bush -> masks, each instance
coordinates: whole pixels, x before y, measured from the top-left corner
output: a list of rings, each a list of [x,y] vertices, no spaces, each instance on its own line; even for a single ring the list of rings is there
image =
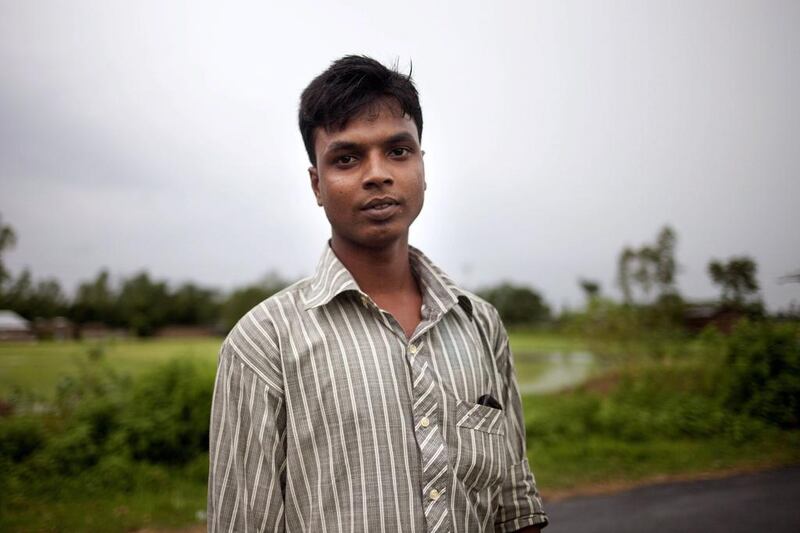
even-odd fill
[[[138,380],[120,420],[122,439],[134,459],[165,463],[183,463],[208,450],[209,419],[213,387],[213,375],[201,375],[195,364],[184,360],[174,360],[162,366]]]
[[[9,473],[7,479],[0,479],[0,486],[12,483],[17,487],[37,487],[37,491],[57,497],[69,483],[96,491],[111,490],[130,491],[135,482],[133,474],[141,481],[164,475],[161,467],[149,466],[143,463],[182,464],[195,461],[207,452],[211,398],[213,389],[213,374],[203,374],[193,362],[176,360],[159,366],[133,383],[100,366],[83,368],[77,377],[62,381],[59,385],[55,411],[45,417],[12,417],[0,420],[0,467]]]
[[[800,340],[796,326],[788,324],[752,323],[742,322],[734,331],[730,339],[725,382],[723,392],[726,406],[733,410],[762,419],[783,428],[795,428],[800,426]]]
[[[0,423],[0,458],[14,463],[21,462],[44,445],[45,441],[45,433],[40,421],[32,418],[17,418],[3,419]]]
[[[101,457],[101,448],[93,438],[91,427],[87,424],[79,424],[72,427],[67,431],[52,438],[42,453],[42,458],[47,469],[52,469],[62,475],[68,476],[77,474],[86,469],[95,465]]]
[[[598,427],[598,413],[600,409],[600,399],[592,395],[576,394],[576,395],[552,397],[526,397],[524,410],[526,418],[527,437],[531,442],[581,438],[596,431]]]

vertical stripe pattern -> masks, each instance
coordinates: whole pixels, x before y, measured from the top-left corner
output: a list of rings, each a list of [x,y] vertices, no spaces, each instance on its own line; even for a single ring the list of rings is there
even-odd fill
[[[507,335],[493,306],[457,286],[420,251],[410,247],[410,264],[423,292],[423,319],[409,340],[396,320],[368,297],[327,245],[314,275],[265,300],[241,319],[221,347],[211,415],[208,531],[446,532],[515,531],[528,525],[548,523],[526,458],[523,416]],[[475,403],[478,397],[489,393],[501,403],[502,410]]]

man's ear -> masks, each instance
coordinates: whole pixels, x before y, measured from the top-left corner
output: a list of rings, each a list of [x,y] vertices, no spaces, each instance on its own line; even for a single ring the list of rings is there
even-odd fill
[[[425,178],[425,174],[424,161],[425,151],[421,149],[421,153],[423,157],[422,161],[423,177],[423,191],[427,190],[427,182]]]
[[[316,167],[312,166],[308,168],[309,177],[311,184],[312,190],[314,194],[318,205],[323,206],[320,193],[319,188],[319,180],[318,171]]]

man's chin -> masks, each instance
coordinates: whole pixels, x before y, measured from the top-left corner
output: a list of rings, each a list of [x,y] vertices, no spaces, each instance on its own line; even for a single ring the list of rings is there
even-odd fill
[[[350,238],[344,238],[348,245],[362,249],[379,250],[390,248],[400,243],[407,244],[408,231],[402,231],[390,230],[390,228],[386,228],[382,231],[377,231],[364,235],[354,236]]]

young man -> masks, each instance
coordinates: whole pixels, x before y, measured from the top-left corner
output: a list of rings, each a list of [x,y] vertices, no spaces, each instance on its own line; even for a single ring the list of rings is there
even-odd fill
[[[506,333],[493,306],[457,286],[420,251],[408,245],[409,228],[422,209],[426,185],[421,147],[422,113],[412,80],[366,57],[348,56],[337,61],[308,85],[301,98],[299,123],[310,161],[309,176],[314,195],[330,222],[332,233],[313,276],[297,283],[261,303],[242,318],[222,344],[211,418],[208,523],[209,531],[359,531],[408,532],[537,531],[548,523],[526,457],[522,410]]]

